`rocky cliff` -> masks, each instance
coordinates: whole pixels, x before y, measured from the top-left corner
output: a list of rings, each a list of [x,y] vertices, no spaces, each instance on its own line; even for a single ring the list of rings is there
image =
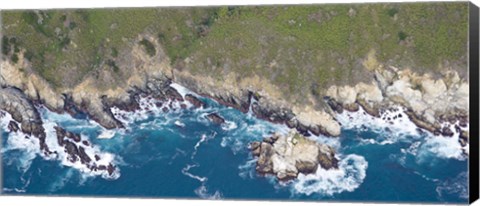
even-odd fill
[[[443,131],[442,122],[458,123],[464,125],[468,123],[469,86],[467,81],[460,78],[456,71],[447,68],[439,73],[417,73],[410,69],[399,69],[392,66],[377,64],[365,72],[371,75],[371,80],[351,85],[333,85],[326,89],[324,100],[327,106],[319,107],[312,103],[299,104],[286,98],[277,86],[258,76],[239,78],[234,72],[221,79],[206,75],[194,75],[187,71],[171,67],[170,62],[158,40],[152,36],[144,35],[136,39],[148,39],[153,42],[156,50],[155,56],[150,56],[140,45],[132,44],[132,50],[123,52],[124,58],[116,64],[123,72],[123,78],[109,78],[116,75],[105,69],[99,74],[87,75],[78,86],[53,89],[48,82],[40,77],[31,69],[28,61],[20,55],[16,64],[4,59],[1,64],[0,83],[3,87],[17,87],[31,102],[44,104],[49,108],[57,112],[84,113],[108,129],[122,127],[121,123],[111,114],[110,108],[114,106],[128,110],[136,109],[135,97],[141,94],[157,96],[159,99],[168,94],[173,88],[168,85],[173,82],[180,84],[201,95],[215,99],[221,103],[238,109],[244,112],[251,112],[258,117],[272,122],[285,124],[305,135],[312,134],[316,135],[339,136],[341,128],[335,117],[335,113],[344,109],[353,110],[361,106],[371,115],[378,116],[380,109],[395,105],[401,105],[407,108],[411,119],[420,127],[437,134]],[[464,136],[468,136],[468,131],[462,131]]]

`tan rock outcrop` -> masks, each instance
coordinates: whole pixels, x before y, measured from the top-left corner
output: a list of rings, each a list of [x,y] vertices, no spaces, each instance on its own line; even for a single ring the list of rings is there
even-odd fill
[[[272,137],[266,138],[262,143],[256,142],[252,143],[251,149],[254,155],[258,156],[257,165],[256,169],[259,173],[266,174],[274,174],[280,180],[284,181],[296,178],[299,173],[307,174],[316,172],[317,168],[321,167],[325,169],[334,169],[338,168],[338,161],[335,157],[335,151],[330,147],[324,144],[319,143],[309,139],[298,133],[292,130],[286,135],[273,134]]]

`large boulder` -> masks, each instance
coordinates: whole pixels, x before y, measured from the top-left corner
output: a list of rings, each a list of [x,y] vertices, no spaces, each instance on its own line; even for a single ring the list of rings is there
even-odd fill
[[[249,146],[253,156],[257,156],[258,157],[256,169],[259,174],[271,174],[276,176],[281,181],[287,181],[296,178],[300,172],[301,173],[306,174],[315,173],[319,167],[326,169],[334,169],[338,168],[338,160],[336,159],[334,149],[329,146],[309,139],[292,129],[288,135],[284,135],[274,134],[270,137],[264,138],[263,142],[253,142]]]

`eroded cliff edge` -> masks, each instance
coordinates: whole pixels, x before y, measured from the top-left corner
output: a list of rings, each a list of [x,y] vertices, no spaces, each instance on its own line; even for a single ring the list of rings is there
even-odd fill
[[[138,36],[138,40],[146,38],[155,44],[156,52],[155,56],[150,56],[139,44],[132,44],[132,50],[123,52],[123,61],[116,62],[122,70],[120,76],[107,69],[88,76],[79,84],[72,88],[54,88],[31,69],[28,60],[21,55],[16,65],[7,59],[1,62],[0,79],[1,86],[19,88],[32,102],[45,104],[49,109],[59,112],[68,112],[72,114],[83,112],[106,128],[111,129],[123,126],[112,115],[109,108],[115,106],[129,110],[136,108],[135,95],[165,93],[170,83],[175,82],[184,86],[199,94],[215,99],[221,103],[238,109],[244,112],[250,111],[258,117],[276,123],[284,123],[304,134],[310,133],[317,135],[338,136],[342,127],[335,119],[335,113],[346,110],[355,110],[360,106],[373,116],[377,116],[381,110],[397,104],[408,108],[408,115],[419,127],[435,133],[443,133],[447,135],[451,132],[443,130],[441,125],[445,122],[467,124],[468,118],[469,86],[467,80],[461,78],[455,70],[446,68],[438,73],[417,73],[408,68],[401,69],[380,64],[368,65],[369,57],[365,60],[365,74],[371,76],[371,80],[351,85],[333,85],[325,89],[324,102],[310,101],[300,104],[287,98],[277,86],[258,76],[240,78],[233,71],[223,78],[206,75],[194,75],[186,70],[172,67],[159,42],[153,36]],[[311,94],[303,94],[303,98],[312,99]],[[468,136],[468,131],[463,131],[464,135]]]

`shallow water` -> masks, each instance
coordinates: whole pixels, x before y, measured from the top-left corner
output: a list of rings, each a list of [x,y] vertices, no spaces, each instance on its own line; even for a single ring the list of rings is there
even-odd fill
[[[180,109],[177,103],[177,111],[162,112],[160,108],[154,106],[154,100],[145,98],[141,100],[143,110],[129,113],[111,109],[128,127],[124,130],[105,131],[97,123],[84,119],[76,119],[64,114],[55,114],[42,107],[38,108],[46,124],[57,124],[70,131],[81,133],[83,138],[87,138],[95,145],[95,149],[106,155],[111,155],[120,170],[117,179],[106,178],[98,174],[90,174],[56,160],[47,160],[39,155],[34,143],[14,140],[17,134],[6,133],[6,120],[2,121],[3,187],[3,193],[107,196],[142,197],[218,198],[227,199],[288,199],[299,200],[432,202],[467,203],[467,162],[456,139],[449,139],[418,132],[407,119],[400,118],[392,125],[358,112],[354,114],[345,113],[336,117],[343,125],[342,135],[338,138],[316,137],[311,138],[328,144],[336,148],[340,163],[340,169],[326,171],[320,168],[316,174],[300,175],[298,180],[287,183],[279,183],[272,176],[263,177],[255,173],[255,160],[249,153],[247,146],[249,142],[262,139],[273,131],[288,132],[285,126],[270,123],[221,105],[209,99],[202,98],[207,104],[207,108],[193,109]],[[208,121],[205,115],[215,111],[228,121],[225,125],[217,125]],[[47,138],[55,138],[54,133],[47,132]],[[182,95],[189,91],[181,90]]]

